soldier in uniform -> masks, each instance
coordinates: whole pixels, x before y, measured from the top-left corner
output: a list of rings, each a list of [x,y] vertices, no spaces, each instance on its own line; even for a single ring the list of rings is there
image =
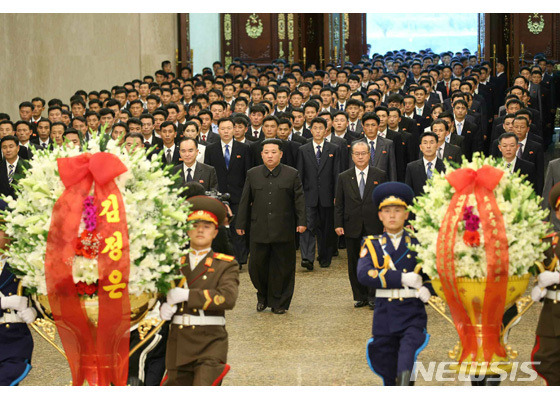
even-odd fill
[[[410,244],[418,244],[417,240],[404,230],[404,224],[408,217],[407,207],[412,203],[414,193],[408,185],[398,182],[386,182],[376,187],[373,193],[374,204],[379,210],[378,215],[386,231],[381,235],[365,237],[357,267],[358,281],[363,285],[372,287],[376,289],[374,320],[372,331],[373,337],[368,341],[367,350],[368,363],[373,372],[381,377],[385,386],[414,384],[410,380],[417,355],[428,345],[429,337],[426,331],[427,317],[424,304],[430,299],[433,290],[427,276],[416,273],[416,253],[409,249]]]
[[[544,264],[546,270],[538,275],[537,284],[533,289],[531,295],[534,301],[544,300],[544,302],[536,330],[536,341],[532,353],[532,358],[536,372],[546,381],[547,385],[560,386],[560,302],[560,274],[559,269],[560,248],[558,231],[546,236],[545,241],[550,242],[551,246],[545,253],[546,257]],[[557,217],[560,217],[560,182],[551,189],[549,197],[549,203],[553,208]]]
[[[27,325],[33,322],[37,315],[35,309],[28,306],[28,297],[17,296],[19,281],[11,271],[5,256],[0,256],[0,386],[16,386],[26,377],[31,369],[31,358],[34,345],[30,330]],[[8,239],[4,232],[0,230],[0,250],[6,250]],[[0,209],[6,209],[6,203],[0,199]]]
[[[239,266],[234,257],[211,251],[211,245],[218,232],[218,227],[224,222],[226,215],[226,207],[219,200],[205,196],[194,196],[188,200],[193,205],[192,212],[187,219],[194,224],[192,229],[188,231],[191,251],[181,259],[181,272],[185,277],[179,286],[170,290],[167,295],[167,300],[160,309],[162,319],[171,321],[166,356],[166,367],[169,375],[166,385],[183,386],[220,385],[222,380],[229,370],[227,363],[228,336],[225,326],[225,310],[233,309],[238,295],[239,277]]]

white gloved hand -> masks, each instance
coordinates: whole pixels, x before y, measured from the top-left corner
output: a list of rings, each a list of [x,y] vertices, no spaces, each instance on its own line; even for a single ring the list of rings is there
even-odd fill
[[[37,311],[33,308],[29,307],[21,311],[18,311],[17,314],[26,324],[30,324],[34,322],[37,316]]]
[[[28,307],[28,301],[27,297],[13,295],[11,296],[4,297],[0,299],[0,308],[5,309],[12,309],[18,311],[22,311]]]
[[[401,277],[401,282],[403,286],[407,286],[412,288],[419,289],[422,287],[422,277],[418,274],[413,272],[409,272],[407,273],[403,273]]]
[[[167,321],[171,320],[173,316],[176,312],[178,307],[174,305],[172,306],[167,303],[163,303],[160,308],[160,316],[163,320]]]
[[[560,282],[560,273],[558,272],[544,271],[538,275],[538,285],[542,288],[550,286],[555,284],[559,284]]]
[[[170,305],[174,305],[179,303],[188,301],[189,295],[189,289],[179,288],[175,288],[171,289],[167,294],[167,301]]]
[[[540,286],[535,286],[532,290],[531,292],[531,296],[532,300],[536,302],[539,301],[546,296],[547,290],[547,289],[539,287]]]
[[[416,294],[416,297],[422,301],[423,303],[427,303],[431,297],[431,293],[430,293],[429,289],[424,286],[422,286],[418,291]]]

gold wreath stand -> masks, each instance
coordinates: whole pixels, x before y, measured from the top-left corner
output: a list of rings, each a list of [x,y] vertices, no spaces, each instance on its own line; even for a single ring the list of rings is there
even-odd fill
[[[512,349],[504,340],[504,335],[512,328],[534,303],[530,296],[522,296],[525,292],[528,286],[530,280],[531,274],[527,274],[520,277],[513,276],[508,278],[508,282],[506,296],[505,310],[515,304],[517,309],[518,314],[501,330],[500,339],[505,348],[508,360],[492,360],[500,363],[496,370],[488,371],[484,365],[477,363],[475,368],[472,368],[472,360],[466,360],[461,363],[458,362],[462,352],[462,346],[460,342],[457,342],[453,349],[448,352],[449,357],[457,362],[450,365],[450,369],[454,370],[458,373],[467,374],[478,374],[482,373],[488,375],[499,374],[498,370],[505,372],[510,372],[512,368],[512,364],[508,362],[517,358],[518,352]],[[484,294],[486,286],[486,278],[475,279],[465,278],[457,278],[458,293],[460,293],[461,301],[470,317],[474,316],[475,312],[472,305],[476,303],[483,304],[479,299],[484,299]],[[439,279],[432,279],[431,282],[434,290],[438,296],[433,296],[429,299],[428,304],[455,328],[454,322],[446,313],[446,304],[441,282]],[[537,263],[539,270],[544,271],[542,264]],[[415,272],[419,273],[421,270],[421,266],[417,266]],[[481,329],[476,329],[477,335],[482,335]],[[477,328],[482,326],[476,325]]]

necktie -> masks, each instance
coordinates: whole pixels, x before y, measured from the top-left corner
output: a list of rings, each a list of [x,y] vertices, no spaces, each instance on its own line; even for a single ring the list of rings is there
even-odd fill
[[[344,111],[344,104],[341,103],[340,106],[340,110]]]
[[[258,138],[259,136],[259,131],[257,130],[256,129],[253,133],[255,138]]]
[[[428,162],[427,165],[428,166],[427,171],[427,178],[430,179],[431,179],[433,174],[432,171],[431,166],[432,168],[432,162]]]
[[[375,142],[373,140],[371,141],[370,142],[371,149],[370,154],[370,165],[372,166],[374,165],[375,149]]]
[[[14,166],[11,164],[9,164],[8,179],[10,184],[12,183],[13,179],[14,170]]]
[[[517,155],[518,158],[522,158],[523,150],[523,143],[520,143],[520,145]]]
[[[437,157],[440,159],[442,159],[442,147],[439,147],[437,153]]]
[[[462,131],[462,122],[457,122],[456,126],[457,128],[457,134],[460,135],[461,135]]]
[[[202,134],[202,141],[206,142],[206,134]]]
[[[445,142],[448,143],[450,142],[450,135],[447,135],[445,138]]]
[[[511,175],[513,172],[511,169],[511,163],[507,163],[507,168],[509,171]]]
[[[45,149],[47,148],[47,144],[46,143],[42,143],[42,148]]]
[[[360,173],[361,177],[359,185],[360,198],[361,196],[362,200],[364,196],[365,186],[364,172],[362,170]]]
[[[193,180],[191,172],[192,170],[191,168],[187,168],[187,173],[186,182],[191,182]]]
[[[351,130],[354,131],[355,131],[355,123],[351,123]]]
[[[167,164],[171,164],[172,160],[171,155],[171,149],[167,149],[166,159],[167,163]]]
[[[147,140],[145,143],[144,141],[144,145],[147,150],[148,148],[152,146],[150,144]]]
[[[448,97],[449,95],[449,82],[447,82],[445,83],[447,94]]]
[[[227,143],[225,146],[224,159],[225,157],[226,168],[229,168],[230,159],[230,155],[229,146]]]
[[[319,145],[315,146],[317,147],[316,157],[317,163],[318,164],[320,163],[321,153],[322,155],[321,150],[321,146]]]

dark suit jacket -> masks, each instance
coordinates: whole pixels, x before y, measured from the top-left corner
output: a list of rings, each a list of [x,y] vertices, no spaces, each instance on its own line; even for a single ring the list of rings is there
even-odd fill
[[[415,137],[410,132],[398,132],[387,128],[386,138],[392,140],[394,145],[396,167],[397,179],[400,182],[404,182],[405,177],[406,165],[410,162],[416,160],[418,157],[419,146]]]
[[[443,159],[447,160],[450,162],[452,162],[460,164],[462,160],[462,152],[461,147],[448,143],[446,143],[444,148],[443,155]]]
[[[230,158],[229,168],[226,168],[224,156],[222,151],[221,142],[213,143],[206,147],[204,163],[213,166],[216,171],[218,179],[218,185],[220,193],[230,193],[230,200],[232,205],[237,205],[241,199],[241,195],[247,172],[252,167],[252,159],[249,146],[234,140],[233,141]]]
[[[450,136],[449,143],[462,148],[462,145],[464,140],[464,136],[460,136],[454,133],[451,133]]]
[[[174,151],[172,155],[172,160],[171,165],[176,165],[181,163],[180,157],[179,148],[176,144],[175,147]],[[161,151],[161,155],[163,164],[167,166],[167,161],[166,157],[167,153],[167,148],[164,146]]]
[[[9,183],[8,176],[8,169],[6,160],[4,158],[0,162],[0,193],[6,196],[11,196],[16,200],[17,196],[13,188],[13,186],[17,181],[25,175],[25,170],[29,167],[29,163],[27,160],[20,157],[17,164],[16,168],[14,172],[12,184]]]
[[[368,167],[364,196],[360,198],[359,185],[359,178],[356,174],[356,169],[353,167],[339,174],[336,194],[335,211],[335,228],[343,227],[345,236],[352,238],[359,238],[365,235],[381,234],[383,231],[383,225],[378,217],[378,213],[371,211],[376,209],[373,202],[372,193],[376,186],[387,181],[387,176],[385,172],[375,167]]]
[[[283,154],[281,159],[281,163],[289,166],[293,168],[297,168],[297,160],[298,148],[302,145],[298,142],[292,141],[282,140],[282,150]],[[255,166],[263,165],[262,155],[261,154],[262,150],[261,146],[263,140],[260,139],[255,141],[246,143],[249,145],[253,164],[252,163],[253,168]]]
[[[301,145],[307,143],[307,139],[303,137],[298,134],[292,133],[291,141],[293,141],[298,143]]]
[[[18,154],[19,157],[27,160],[31,160],[33,157],[33,151],[41,148],[36,144],[30,141],[29,140],[27,148],[24,146],[20,144],[20,148]]]
[[[198,182],[203,186],[206,191],[218,191],[218,184],[217,175],[214,167],[207,165],[203,163],[197,162],[196,164],[196,168],[192,177],[194,182]],[[173,175],[179,172],[180,176],[180,185],[186,183],[186,177],[184,171],[184,164],[182,163],[175,166],[172,171]]]
[[[339,137],[333,132],[330,137],[330,141],[335,144],[339,147],[340,157],[340,171],[346,170],[348,167],[349,169],[350,157],[351,159],[348,145],[348,141]]]
[[[421,158],[408,164],[406,170],[406,174],[405,183],[410,186],[413,190],[416,196],[420,196],[425,193],[423,187],[426,183],[427,179],[423,158]],[[435,170],[441,172],[445,171],[445,167],[442,161],[436,157],[435,162]]]
[[[535,188],[537,183],[536,169],[534,164],[528,161],[521,159],[517,157],[515,163],[514,172],[519,171],[520,175],[526,175],[526,179],[533,185],[533,188]]]
[[[269,243],[295,241],[296,226],[306,226],[305,201],[302,185],[296,169],[280,163],[275,169],[271,171],[263,165],[252,168],[248,171],[239,206],[236,221],[236,229],[246,230],[250,220],[250,241],[261,243]]]
[[[323,142],[324,146],[322,149],[319,165],[317,162],[315,150],[316,150],[315,143],[312,141],[301,146],[300,145],[297,164],[305,195],[305,202],[306,206],[311,207],[321,206],[322,207],[332,207],[335,195],[335,189],[340,169],[340,150],[338,146],[330,142]]]
[[[419,127],[417,121],[413,119],[407,117],[403,116],[401,116],[401,120],[399,123],[399,131],[402,131],[409,132],[414,135],[415,135],[417,139],[419,138],[420,134]]]
[[[481,135],[480,131],[478,127],[467,120],[464,120],[463,123],[461,134],[464,138],[462,144],[462,148],[463,154],[468,158],[466,159],[471,160],[473,153],[477,152],[481,152],[483,149],[483,139]],[[454,126],[455,132],[457,132],[456,121]]]
[[[207,144],[219,142],[221,140],[219,135],[215,133],[210,130],[208,133],[205,141],[202,140],[202,135],[199,134],[199,141],[204,142]]]

